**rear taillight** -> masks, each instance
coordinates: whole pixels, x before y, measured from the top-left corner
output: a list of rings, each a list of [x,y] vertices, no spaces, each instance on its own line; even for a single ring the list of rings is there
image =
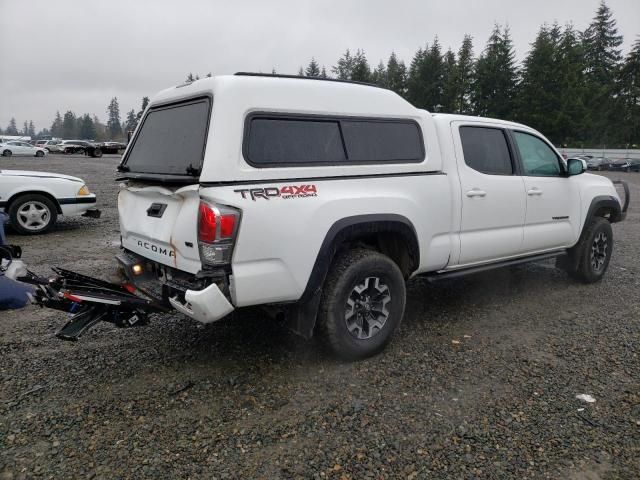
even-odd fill
[[[201,261],[206,264],[219,266],[230,263],[240,218],[240,211],[231,207],[216,205],[202,200],[199,205],[198,230],[198,239]]]

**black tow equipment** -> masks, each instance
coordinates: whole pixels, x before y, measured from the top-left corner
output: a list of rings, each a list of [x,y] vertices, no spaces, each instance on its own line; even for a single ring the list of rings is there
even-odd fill
[[[50,278],[42,278],[31,273],[19,280],[36,286],[35,300],[40,306],[59,310],[71,314],[70,319],[56,335],[59,339],[74,341],[91,328],[101,321],[113,323],[119,327],[131,327],[145,324],[149,313],[169,311],[158,299],[142,297],[133,293],[137,289],[129,284],[115,284],[59,268],[52,268],[56,275]]]

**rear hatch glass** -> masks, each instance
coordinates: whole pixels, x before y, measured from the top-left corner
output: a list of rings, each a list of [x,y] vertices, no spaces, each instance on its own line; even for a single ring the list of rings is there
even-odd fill
[[[119,168],[121,171],[134,173],[136,178],[173,175],[198,177],[203,162],[212,101],[207,96],[182,102],[150,108],[141,126]]]

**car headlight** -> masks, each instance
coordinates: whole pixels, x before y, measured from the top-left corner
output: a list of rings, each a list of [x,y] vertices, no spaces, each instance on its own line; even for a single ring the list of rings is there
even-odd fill
[[[85,185],[83,185],[79,190],[77,193],[77,196],[83,196],[90,195],[90,192],[87,186]]]

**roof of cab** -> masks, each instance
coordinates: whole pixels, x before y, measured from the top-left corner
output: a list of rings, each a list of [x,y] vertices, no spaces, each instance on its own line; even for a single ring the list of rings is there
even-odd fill
[[[438,123],[443,122],[448,123],[456,121],[461,122],[466,122],[464,121],[485,123],[498,124],[514,128],[533,130],[532,128],[520,123],[504,120],[492,118],[467,115],[454,114],[436,113],[431,113],[433,119]]]
[[[220,105],[242,110],[262,110],[329,114],[342,115],[419,117],[420,113],[415,107],[393,91],[375,86],[353,82],[345,82],[330,80],[318,80],[301,77],[241,74],[208,77],[166,89],[158,93],[151,101],[151,106],[190,98],[201,95],[213,95],[216,110]]]

